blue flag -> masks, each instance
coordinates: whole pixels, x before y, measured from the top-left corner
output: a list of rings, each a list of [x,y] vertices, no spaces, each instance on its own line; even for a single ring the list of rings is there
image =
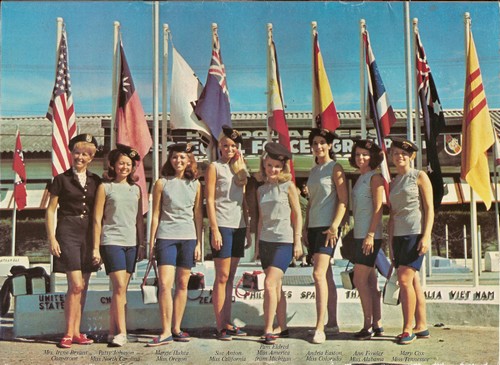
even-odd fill
[[[229,93],[227,88],[225,68],[222,59],[218,35],[214,31],[213,38],[213,46],[211,62],[205,86],[195,107],[195,114],[206,123],[210,129],[213,138],[216,142],[222,131],[222,125],[232,126],[231,119],[229,97]]]

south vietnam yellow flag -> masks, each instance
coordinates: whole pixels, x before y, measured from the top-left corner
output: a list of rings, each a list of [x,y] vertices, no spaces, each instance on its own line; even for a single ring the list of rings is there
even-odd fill
[[[462,130],[463,146],[461,170],[461,176],[481,198],[484,202],[487,209],[491,208],[491,187],[490,176],[487,152],[494,142],[494,135],[482,81],[482,79],[476,50],[472,34],[469,30],[469,44],[467,52],[466,78],[465,87],[463,121]]]

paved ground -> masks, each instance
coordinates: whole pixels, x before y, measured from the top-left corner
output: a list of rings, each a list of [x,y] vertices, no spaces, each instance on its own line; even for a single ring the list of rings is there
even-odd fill
[[[154,334],[135,333],[140,342],[128,344],[121,348],[109,348],[105,342],[105,334],[98,334],[94,337],[98,343],[87,346],[74,345],[71,349],[60,349],[56,347],[57,338],[0,340],[0,364],[72,364],[157,364],[162,362],[181,364],[261,364],[283,363],[288,364],[499,364],[499,336],[498,327],[463,327],[442,325],[444,326],[430,328],[432,336],[428,339],[420,339],[409,345],[404,346],[396,344],[394,336],[399,332],[399,328],[386,328],[386,336],[366,341],[356,341],[352,334],[360,328],[354,327],[341,328],[341,334],[334,336],[329,336],[324,344],[318,345],[310,343],[312,335],[310,328],[291,328],[291,338],[278,340],[277,345],[267,346],[258,342],[261,329],[253,328],[248,329],[249,336],[235,339],[231,342],[223,342],[215,340],[210,329],[189,331],[194,339],[188,343],[175,343],[155,348],[146,348],[145,345]]]
[[[12,310],[6,317],[0,319],[0,365],[15,364],[55,364],[59,365],[100,364],[155,364],[164,363],[201,365],[206,364],[270,364],[274,363],[295,364],[482,364],[499,364],[499,323],[492,323],[492,327],[466,326],[452,326],[445,323],[438,327],[431,327],[431,338],[418,340],[412,344],[405,346],[398,345],[393,337],[400,332],[400,328],[385,326],[386,336],[368,341],[358,341],[353,338],[353,333],[359,330],[359,326],[342,326],[340,335],[330,336],[324,344],[316,345],[309,343],[312,337],[311,328],[299,327],[291,327],[291,338],[278,340],[275,346],[267,346],[260,343],[261,328],[253,327],[248,329],[249,336],[235,339],[231,342],[221,342],[214,339],[211,329],[187,329],[194,338],[190,343],[176,343],[156,348],[146,348],[145,344],[150,341],[154,333],[135,333],[140,342],[127,344],[124,348],[109,348],[105,342],[106,333],[93,333],[96,343],[89,346],[74,345],[72,349],[64,350],[56,348],[58,337],[30,338],[13,338],[12,332],[13,316]],[[441,274],[428,278],[428,284],[467,285],[472,279],[470,274]],[[311,285],[311,268],[293,268],[288,275],[289,285]],[[498,285],[498,273],[483,273],[480,279],[481,285]],[[103,278],[96,278],[93,285],[103,291],[109,286]],[[349,323],[359,322],[345,317],[342,322]],[[207,269],[207,283],[214,279]],[[315,316],[313,304],[310,316]],[[59,287],[65,280],[58,280]],[[398,323],[401,316],[398,312]]]

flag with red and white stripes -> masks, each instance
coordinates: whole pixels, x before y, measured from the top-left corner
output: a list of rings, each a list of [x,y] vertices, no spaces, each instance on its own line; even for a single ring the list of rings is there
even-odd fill
[[[384,185],[386,197],[386,201],[389,205],[389,185],[391,178],[388,164],[387,151],[384,140],[390,133],[391,126],[395,123],[396,119],[376,63],[375,58],[370,43],[368,31],[364,31],[363,38],[365,53],[368,84],[368,95],[370,114],[372,118],[376,132],[378,145],[382,150],[384,154],[384,160],[381,164],[382,175],[384,178]]]
[[[71,84],[68,60],[68,48],[66,31],[63,29],[57,53],[57,63],[55,83],[47,114],[46,117],[53,123],[52,142],[52,174],[54,177],[70,168],[71,166],[71,152],[68,147],[70,139],[76,136],[77,130],[75,114],[71,89]]]
[[[24,161],[23,152],[20,136],[19,129],[16,134],[16,140],[15,149],[13,157],[13,163],[12,168],[15,173],[14,186],[14,198],[17,206],[17,210],[21,210],[25,208],[27,200],[26,182],[27,178]]]

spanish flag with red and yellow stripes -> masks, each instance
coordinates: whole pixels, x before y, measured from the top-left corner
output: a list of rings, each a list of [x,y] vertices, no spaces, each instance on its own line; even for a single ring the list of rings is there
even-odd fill
[[[317,30],[313,27],[313,126],[322,129],[326,129],[333,132],[340,126],[340,122],[338,118],[336,109],[334,104],[333,97],[320,50]]]
[[[492,200],[490,174],[487,152],[494,142],[494,134],[482,80],[480,68],[472,33],[469,30],[469,42],[467,52],[466,79],[465,85],[464,106],[462,130],[463,148],[461,170],[461,176],[481,198],[484,202],[487,209],[491,207]]]

